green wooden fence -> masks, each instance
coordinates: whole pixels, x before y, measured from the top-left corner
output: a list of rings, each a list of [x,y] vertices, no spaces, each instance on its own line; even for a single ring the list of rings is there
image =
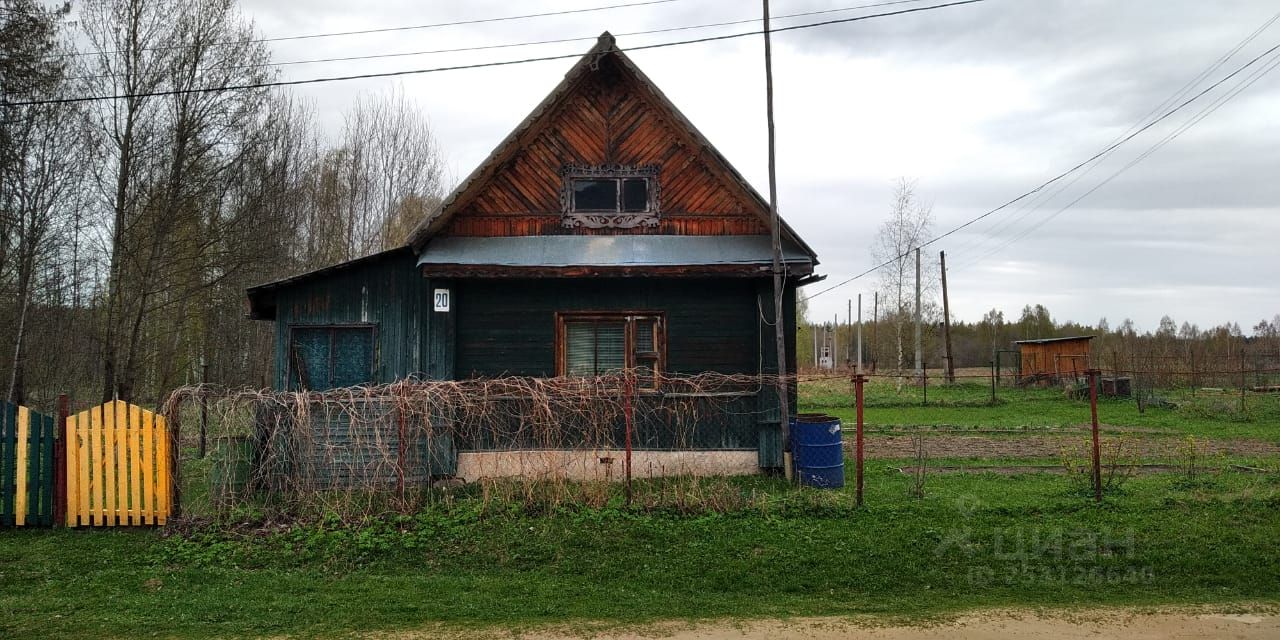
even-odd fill
[[[0,526],[52,526],[54,521],[55,487],[55,422],[53,418],[7,402],[0,402]]]

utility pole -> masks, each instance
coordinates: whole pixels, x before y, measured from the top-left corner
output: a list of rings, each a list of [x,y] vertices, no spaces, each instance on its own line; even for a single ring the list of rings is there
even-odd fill
[[[922,328],[921,324],[922,320],[921,305],[921,267],[920,248],[915,248],[915,311],[915,349],[914,368],[916,377],[919,378],[923,373],[922,350]]]
[[[863,373],[863,357],[862,334],[862,294],[858,294],[858,312],[857,329],[856,372],[860,377]]]
[[[846,319],[846,325],[852,334],[853,328],[852,305],[852,300],[849,300]],[[850,353],[847,354],[846,362],[853,362],[852,343],[848,349]]]
[[[775,339],[778,375],[776,388],[778,401],[785,475],[789,480],[793,479],[790,415],[788,391],[785,328],[785,316],[783,308],[784,290],[784,280],[777,199],[775,145],[775,132],[773,108],[773,83],[771,61],[771,44],[769,0],[763,0],[763,29],[766,83],[766,110],[768,145],[768,171],[774,305],[775,317]]]
[[[830,357],[833,371],[838,370],[838,330],[839,326],[838,321],[838,313],[833,316],[831,351],[831,355]]]
[[[877,338],[877,332],[879,320],[878,315],[878,290],[873,293],[873,319],[871,343],[872,367],[872,373],[875,373],[876,368],[877,356],[876,350],[878,345]]]
[[[948,383],[955,383],[955,378],[952,345],[951,340],[949,314],[949,304],[947,284],[947,274],[945,260],[945,251],[940,251],[941,280],[944,310],[944,343],[946,364],[945,373],[945,377]]]

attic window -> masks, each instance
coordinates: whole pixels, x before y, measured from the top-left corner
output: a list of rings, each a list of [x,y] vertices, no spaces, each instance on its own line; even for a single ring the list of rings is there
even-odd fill
[[[649,211],[649,178],[574,178],[573,183],[572,212],[629,213],[641,213]]]
[[[562,211],[565,227],[606,228],[629,228],[639,226],[657,226],[659,218],[658,166],[654,165],[637,166],[623,165],[604,165],[596,166],[566,165],[563,169]]]

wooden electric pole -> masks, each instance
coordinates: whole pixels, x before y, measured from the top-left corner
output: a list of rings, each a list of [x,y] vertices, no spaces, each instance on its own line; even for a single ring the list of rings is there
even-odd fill
[[[858,294],[858,300],[857,333],[856,338],[857,342],[856,361],[856,372],[859,376],[863,374],[863,355],[862,332],[862,294]]]
[[[852,300],[848,300],[848,307],[846,319],[846,325],[852,337],[853,326],[852,305]],[[845,361],[851,363],[853,360],[853,353],[852,340],[849,347],[847,347],[848,353]]]
[[[878,316],[878,290],[873,293],[873,312],[871,344],[871,353],[872,373],[876,373],[877,363],[877,354],[878,344],[877,340]]]
[[[915,376],[919,379],[923,373],[922,350],[922,328],[921,324],[922,320],[921,303],[921,269],[920,248],[915,248],[915,307],[914,311],[915,319],[915,326],[914,343],[915,341],[914,366]]]
[[[790,415],[788,391],[785,331],[785,315],[783,307],[785,280],[783,269],[779,219],[777,201],[775,146],[775,130],[773,108],[773,84],[771,62],[771,44],[769,0],[763,0],[763,26],[766,92],[766,109],[768,148],[768,171],[772,261],[773,291],[775,318],[774,327],[778,377],[776,388],[778,402],[783,454],[784,472],[788,480],[793,479]]]
[[[955,378],[952,345],[950,332],[949,311],[949,304],[947,284],[947,273],[945,261],[945,251],[940,251],[941,278],[944,312],[944,318],[943,325],[944,329],[945,367],[945,378],[948,383],[955,383]]]

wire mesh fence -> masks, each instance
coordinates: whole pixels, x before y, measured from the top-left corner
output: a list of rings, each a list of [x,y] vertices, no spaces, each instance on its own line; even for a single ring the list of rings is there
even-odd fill
[[[445,494],[444,489],[464,480],[485,485],[538,485],[541,493],[585,491],[593,483],[694,474],[727,475],[759,471],[762,451],[777,449],[776,377],[711,374],[663,377],[655,383],[630,370],[593,378],[507,378],[454,381],[403,381],[388,385],[337,389],[320,393],[232,390],[203,386],[179,388],[168,401],[164,412],[183,426],[182,510],[189,518],[270,520],[321,517],[354,519],[385,512],[410,512]],[[208,439],[208,456],[200,458],[201,439]]]

